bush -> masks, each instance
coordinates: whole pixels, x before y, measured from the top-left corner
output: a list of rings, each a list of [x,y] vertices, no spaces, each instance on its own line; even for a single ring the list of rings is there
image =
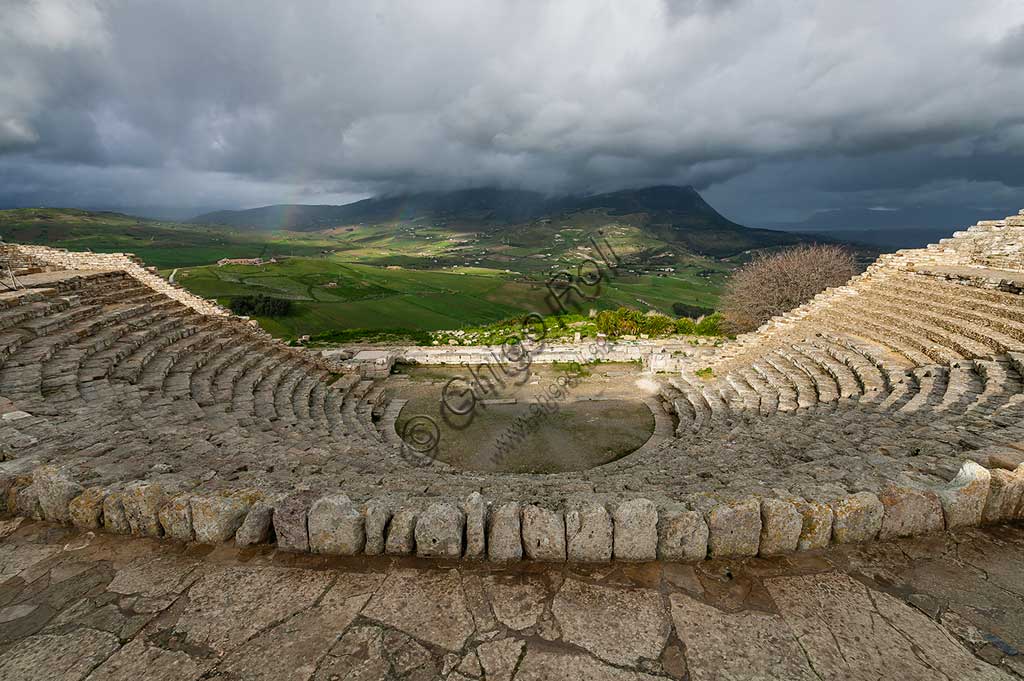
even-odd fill
[[[693,319],[699,318],[711,314],[715,311],[711,308],[679,302],[672,304],[672,312],[678,317],[685,317]]]
[[[832,245],[803,245],[772,254],[759,256],[733,274],[728,283],[722,299],[722,309],[725,322],[731,332],[744,332],[758,328],[772,317],[783,313],[808,301],[825,289],[845,284],[857,272],[853,255],[843,247]]]
[[[237,314],[247,316],[274,317],[284,316],[290,313],[292,308],[292,300],[271,297],[258,294],[246,296],[238,296],[231,299],[229,305],[230,309]]]

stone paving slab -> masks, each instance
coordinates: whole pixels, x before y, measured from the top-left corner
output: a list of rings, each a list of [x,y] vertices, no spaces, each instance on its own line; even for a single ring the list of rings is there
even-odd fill
[[[290,554],[267,547],[207,547],[91,533],[26,520],[0,528],[0,555],[6,556],[0,591],[0,681],[245,680],[437,679],[502,681],[542,679],[581,680],[951,679],[1008,680],[1024,676],[1024,571],[1020,567],[1024,526],[1006,526],[810,552],[787,557],[713,560],[691,565],[658,562],[590,565],[520,563],[510,566],[410,558],[349,558]]]

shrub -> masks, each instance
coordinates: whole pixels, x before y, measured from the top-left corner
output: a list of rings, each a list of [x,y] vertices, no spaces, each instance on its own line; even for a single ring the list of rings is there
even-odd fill
[[[696,323],[693,319],[686,317],[681,317],[675,321],[675,325],[676,333],[683,335],[694,335],[696,332]]]
[[[237,314],[248,316],[277,317],[289,314],[292,308],[292,300],[276,298],[258,294],[257,295],[237,296],[231,299],[229,305],[230,309]]]
[[[679,302],[672,304],[672,312],[678,317],[686,317],[694,319],[699,318],[703,316],[712,314],[715,311],[711,308]]]
[[[842,285],[856,273],[855,261],[851,253],[843,247],[832,245],[802,245],[769,255],[760,255],[732,275],[721,300],[724,319],[730,331],[743,332],[755,329],[770,319],[808,301],[826,288]]]

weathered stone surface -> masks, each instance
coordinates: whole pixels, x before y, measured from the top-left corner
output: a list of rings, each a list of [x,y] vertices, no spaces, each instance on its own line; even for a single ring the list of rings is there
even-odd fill
[[[119,534],[129,534],[131,530],[123,505],[121,492],[112,492],[105,497],[103,501],[103,525],[106,531]]]
[[[192,522],[191,496],[187,495],[180,495],[175,497],[162,507],[158,513],[158,517],[166,537],[181,541],[193,541],[195,537]]]
[[[499,562],[520,560],[523,555],[520,514],[520,507],[518,503],[508,502],[497,507],[491,512],[488,522],[488,556],[490,560]]]
[[[833,520],[833,511],[829,504],[820,502],[797,499],[793,499],[794,506],[802,517],[802,527],[797,549],[803,551],[819,549],[827,547],[831,541]]]
[[[338,583],[325,594],[316,605],[261,633],[230,653],[218,666],[218,673],[227,678],[244,679],[248,681],[278,681],[282,679],[308,679],[317,670],[317,663],[334,644],[339,633],[349,626],[381,581],[377,576],[344,574],[340,576]]]
[[[991,523],[1016,519],[1020,516],[1021,502],[1024,497],[1024,463],[1012,471],[1000,469],[990,471],[990,482],[989,491],[982,517],[984,522]]]
[[[657,557],[658,534],[658,516],[657,509],[652,501],[645,499],[634,499],[619,504],[613,514],[613,535],[614,539],[613,554],[617,560],[638,561],[653,560]]]
[[[68,507],[71,524],[78,528],[85,530],[95,530],[101,528],[103,524],[103,503],[108,491],[102,487],[88,487],[81,494],[70,501]]]
[[[33,470],[33,486],[36,491],[43,518],[55,522],[66,523],[70,521],[69,504],[71,500],[80,495],[84,489],[78,484],[65,472],[53,466],[45,466]]]
[[[660,511],[658,522],[658,558],[664,560],[694,561],[706,559],[708,551],[709,527],[699,512],[685,509],[669,509]]]
[[[526,556],[531,560],[560,562],[566,560],[566,532],[564,516],[561,511],[553,511],[534,505],[527,505],[522,510],[522,537]]]
[[[779,616],[753,611],[730,613],[700,602],[684,594],[675,593],[670,595],[671,613],[678,635],[685,645],[688,670],[692,681],[719,681],[725,679],[807,681],[815,681],[819,679],[806,661],[798,642],[784,620]]]
[[[269,539],[273,521],[273,507],[262,500],[258,500],[253,503],[235,534],[235,541],[238,546],[243,547],[265,542]]]
[[[159,510],[168,500],[168,495],[160,484],[139,482],[128,485],[121,494],[121,501],[123,505],[125,516],[132,534],[157,537],[162,536],[162,528],[159,521]]]
[[[23,639],[0,655],[0,679],[7,681],[26,681],[36,679],[51,681],[81,681],[101,662],[119,648],[119,641],[115,635],[87,628],[80,628],[65,634],[40,634]]]
[[[500,574],[484,578],[484,589],[492,611],[498,622],[513,630],[520,631],[536,625],[544,611],[546,602],[549,596],[547,586],[543,580],[529,575],[507,574]]]
[[[793,503],[773,498],[765,498],[760,501],[761,525],[759,555],[766,556],[773,556],[791,553],[797,550],[803,529],[803,517]]]
[[[272,519],[278,547],[284,550],[302,552],[309,551],[309,540],[307,520],[308,510],[317,497],[313,492],[299,492],[286,497],[275,504]]]
[[[552,613],[560,626],[564,640],[584,648],[605,661],[621,665],[636,665],[641,658],[657,658],[668,637],[668,625],[660,594],[653,590],[616,588],[591,584],[570,578],[566,580],[552,602]]]
[[[249,506],[247,502],[237,497],[213,496],[197,496],[192,498],[190,503],[193,527],[196,541],[203,543],[223,543],[233,538],[244,520]]]
[[[708,513],[707,520],[709,531],[709,554],[713,558],[756,556],[758,551],[762,526],[759,499],[750,498],[745,500],[725,503],[714,506]]]
[[[969,526],[975,526],[981,523],[990,485],[991,473],[971,460],[963,463],[956,477],[944,488],[938,491],[942,506],[947,529]]]
[[[485,558],[486,553],[487,504],[481,494],[473,491],[464,501],[462,507],[466,520],[466,544],[464,552],[464,558],[475,559]]]
[[[516,681],[550,681],[556,679],[560,681],[656,681],[665,677],[627,670],[604,664],[585,654],[577,654],[564,651],[555,651],[529,648],[526,652],[515,676]]]
[[[355,555],[361,552],[365,544],[365,528],[363,515],[349,497],[343,494],[335,494],[320,498],[312,504],[308,513],[308,529],[310,549],[314,552],[341,555]]]
[[[389,524],[385,550],[388,555],[409,555],[415,550],[415,529],[418,519],[418,511],[410,508],[404,508],[396,511]]]
[[[213,665],[213,661],[193,658],[184,652],[167,650],[157,646],[147,644],[141,636],[126,644],[89,675],[88,681],[195,681],[202,677]]]
[[[391,506],[384,502],[373,500],[366,504],[363,511],[366,538],[364,552],[368,555],[378,555],[384,553],[387,527],[392,515]]]
[[[799,639],[802,652],[795,652],[794,659],[808,659],[817,675],[811,678],[844,679],[899,679],[909,681],[929,681],[936,678],[1009,681],[1009,677],[971,654],[940,626],[916,609],[882,592],[869,591],[864,585],[846,575],[834,573],[816,575],[784,577],[766,580],[766,587],[785,618],[787,631],[791,629]],[[686,652],[693,668],[690,645]]]
[[[512,638],[498,640],[482,643],[477,649],[477,653],[487,681],[510,681],[525,647],[524,641]]]
[[[459,558],[462,553],[462,541],[465,519],[462,511],[458,506],[448,503],[434,503],[429,506],[417,520],[415,530],[416,554],[425,557],[434,556],[450,558]]]
[[[878,538],[884,540],[901,537],[925,534],[944,530],[942,507],[937,495],[931,491],[890,484],[883,489],[879,498],[885,510]]]
[[[458,572],[454,570],[442,571],[424,571],[400,569],[390,573],[383,584],[362,612],[364,617],[383,623],[417,638],[450,651],[459,651],[473,631],[473,620],[467,607]]]
[[[9,489],[10,500],[8,505],[17,516],[33,519],[42,519],[42,509],[39,501],[38,488],[31,484],[29,479],[14,482]]]
[[[187,603],[174,626],[174,631],[189,644],[206,647],[219,654],[225,654],[275,623],[283,622],[314,605],[337,578],[333,572],[292,569],[264,566],[256,567],[226,566],[206,571],[189,589]]]
[[[576,502],[569,505],[565,516],[568,559],[575,562],[606,562],[612,559],[613,541],[613,526],[611,516],[603,505],[592,502]]]
[[[833,514],[832,536],[834,542],[840,544],[865,542],[874,539],[880,531],[884,515],[884,508],[877,496],[869,492],[862,492],[831,503]]]

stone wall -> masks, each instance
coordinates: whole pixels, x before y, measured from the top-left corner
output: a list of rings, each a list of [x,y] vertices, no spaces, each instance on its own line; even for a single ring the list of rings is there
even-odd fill
[[[705,504],[660,508],[646,498],[633,498],[610,506],[587,498],[567,501],[560,509],[513,501],[493,505],[476,492],[465,498],[409,506],[385,500],[357,503],[341,492],[322,496],[307,490],[269,499],[257,491],[241,490],[220,496],[170,495],[159,483],[139,481],[117,491],[82,487],[59,469],[48,465],[34,470],[31,476],[0,478],[0,499],[5,499],[9,512],[93,530],[211,543],[233,541],[241,547],[274,539],[281,550],[341,555],[415,555],[425,557],[484,559],[501,562],[522,560],[587,562],[664,560],[691,561],[714,557],[774,556],[844,544],[896,538],[1024,518],[1024,467],[987,469],[969,460],[951,482],[939,488],[890,484],[878,494],[865,491],[823,503],[794,498],[747,498],[721,503],[708,496]]]

